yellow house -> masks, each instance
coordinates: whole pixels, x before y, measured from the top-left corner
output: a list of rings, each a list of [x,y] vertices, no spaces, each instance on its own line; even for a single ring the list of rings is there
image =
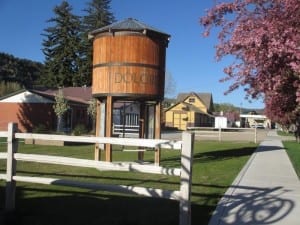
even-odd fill
[[[177,103],[165,110],[165,127],[172,127],[177,128],[181,130],[185,130],[189,127],[212,127],[214,123],[214,118],[212,114],[213,110],[213,99],[211,93],[197,93],[191,92],[193,93],[182,93],[178,94],[177,99]]]

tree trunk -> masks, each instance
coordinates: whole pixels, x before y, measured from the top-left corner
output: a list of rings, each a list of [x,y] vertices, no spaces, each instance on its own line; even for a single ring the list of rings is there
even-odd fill
[[[62,116],[58,116],[57,121],[57,132],[61,132],[63,129],[63,117]]]

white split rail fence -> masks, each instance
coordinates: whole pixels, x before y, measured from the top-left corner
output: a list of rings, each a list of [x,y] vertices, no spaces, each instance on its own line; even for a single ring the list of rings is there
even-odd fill
[[[17,181],[44,184],[69,186],[130,194],[134,194],[159,198],[171,199],[179,201],[179,225],[191,225],[191,200],[192,170],[193,154],[194,134],[186,132],[182,133],[182,141],[177,142],[158,139],[144,139],[122,138],[92,137],[57,135],[38,134],[30,133],[17,133],[17,125],[11,122],[8,126],[8,131],[0,131],[0,137],[7,137],[7,152],[0,152],[0,159],[7,159],[7,167],[6,174],[0,174],[0,179],[6,180],[6,188],[5,209],[10,211],[15,209],[15,193]],[[106,162],[65,157],[31,154],[27,154],[17,153],[18,149],[18,139],[36,139],[54,141],[66,141],[84,143],[109,144],[126,146],[137,146],[153,148],[157,147],[173,149],[181,149],[181,168],[165,168],[153,165],[144,165],[132,163],[120,162]],[[138,172],[179,176],[180,178],[180,189],[173,191],[160,189],[140,187],[120,185],[114,185],[82,182],[78,181],[54,178],[23,176],[16,176],[17,166],[17,161],[23,161],[73,166],[95,168],[101,170],[132,171]]]
[[[249,134],[252,134],[253,139],[254,143],[257,143],[257,128],[222,128],[204,127],[187,127],[187,131],[188,130],[191,132],[195,133],[196,136],[203,137],[209,135],[209,137],[213,137],[218,138],[218,139],[221,143],[223,137],[226,134],[236,135],[239,133],[237,132],[249,131]],[[251,137],[248,139],[251,140]]]

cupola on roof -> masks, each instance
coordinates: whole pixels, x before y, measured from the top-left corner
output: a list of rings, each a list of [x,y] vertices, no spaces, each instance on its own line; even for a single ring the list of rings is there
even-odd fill
[[[103,33],[109,32],[112,33],[122,31],[133,31],[142,33],[147,34],[147,32],[154,33],[167,39],[169,39],[170,35],[159,30],[153,27],[132,18],[127,18],[127,19],[113,23],[104,27],[99,28],[94,30],[89,33],[89,37],[92,38],[96,35]]]

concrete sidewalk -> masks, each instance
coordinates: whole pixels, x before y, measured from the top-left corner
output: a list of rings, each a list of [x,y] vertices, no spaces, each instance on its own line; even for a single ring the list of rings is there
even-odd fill
[[[234,225],[261,225],[265,224],[280,225],[300,225],[300,182],[294,170],[286,152],[283,148],[282,142],[275,131],[270,131],[265,139],[260,145],[244,167],[219,203],[210,221],[209,225],[223,225],[227,224]]]

